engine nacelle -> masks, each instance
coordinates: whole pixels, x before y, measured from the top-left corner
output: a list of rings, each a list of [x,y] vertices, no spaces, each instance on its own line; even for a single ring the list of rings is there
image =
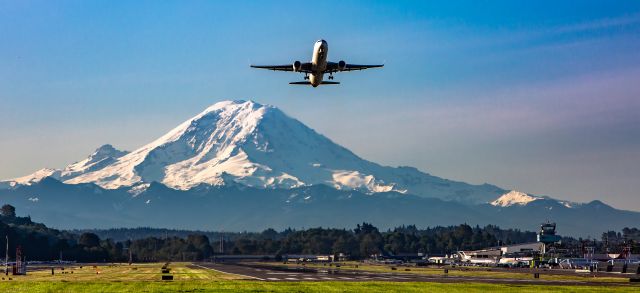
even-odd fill
[[[293,64],[293,71],[298,72],[301,70],[301,65],[302,65],[300,61],[295,61]]]
[[[342,60],[338,62],[338,68],[341,72],[342,71],[346,69],[346,65],[347,65],[345,61]]]

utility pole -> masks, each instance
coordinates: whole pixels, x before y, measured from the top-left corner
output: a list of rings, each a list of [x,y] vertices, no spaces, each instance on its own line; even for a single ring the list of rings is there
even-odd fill
[[[157,238],[156,240],[154,236],[154,248],[153,257],[153,261],[156,261],[157,259],[157,254],[156,256],[157,252],[156,254],[157,250]]]
[[[129,243],[128,247],[129,257],[129,266],[131,266],[132,262],[132,251],[131,249],[132,241],[130,237],[128,244]]]
[[[5,275],[8,275],[8,265],[9,247],[9,238],[7,234],[6,237],[6,247],[5,264]]]
[[[223,233],[221,231],[220,236],[220,245],[219,250],[220,248],[220,254],[224,254],[224,241],[225,241]]]

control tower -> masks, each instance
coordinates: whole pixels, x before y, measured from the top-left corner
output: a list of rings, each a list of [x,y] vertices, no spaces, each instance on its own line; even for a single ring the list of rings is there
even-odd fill
[[[556,235],[556,223],[547,222],[542,224],[540,231],[537,235],[537,241],[543,243],[543,249],[542,253],[544,254],[548,251],[548,246],[556,243],[560,242],[561,238],[559,235]]]

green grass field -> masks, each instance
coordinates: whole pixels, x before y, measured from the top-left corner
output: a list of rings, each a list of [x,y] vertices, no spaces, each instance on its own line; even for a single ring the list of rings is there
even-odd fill
[[[31,271],[25,276],[10,276],[13,282],[33,282],[40,281],[73,282],[104,281],[116,281],[120,282],[137,281],[157,281],[161,279],[161,268],[163,264],[159,263],[153,263],[151,264],[135,264],[130,266],[126,264],[102,265],[95,267],[91,265],[79,267],[80,266],[68,267],[63,271],[59,269],[55,269],[55,275],[51,275],[51,270],[47,269]],[[171,273],[176,281],[190,281],[195,280],[214,281],[238,279],[238,277],[233,275],[225,274],[214,271],[188,267],[189,263],[173,263],[169,265]]]
[[[637,287],[597,287],[575,286],[553,286],[480,284],[470,283],[459,284],[425,283],[362,282],[268,282],[235,280],[207,281],[199,280],[195,281],[178,281],[170,282],[148,281],[115,281],[107,282],[103,281],[49,282],[42,281],[7,283],[0,283],[0,291],[5,292],[466,292],[486,292],[490,291],[509,292],[638,292]]]
[[[10,276],[12,280],[5,279],[0,281],[0,292],[466,292],[504,291],[511,292],[638,292],[638,287],[621,286],[617,287],[514,285],[464,283],[456,284],[411,282],[406,283],[386,282],[269,282],[250,280],[243,280],[236,276],[190,266],[186,263],[173,263],[169,266],[175,279],[174,281],[161,281],[161,264],[146,264],[99,266],[67,267],[62,274],[58,268],[53,276],[50,269],[30,272],[25,276]]]

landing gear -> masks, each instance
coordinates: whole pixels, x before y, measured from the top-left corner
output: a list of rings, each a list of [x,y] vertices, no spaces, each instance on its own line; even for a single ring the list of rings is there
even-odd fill
[[[308,73],[305,73],[304,80],[308,80],[309,78]]]
[[[330,74],[328,78],[329,80],[333,80],[334,78],[332,74]]]

